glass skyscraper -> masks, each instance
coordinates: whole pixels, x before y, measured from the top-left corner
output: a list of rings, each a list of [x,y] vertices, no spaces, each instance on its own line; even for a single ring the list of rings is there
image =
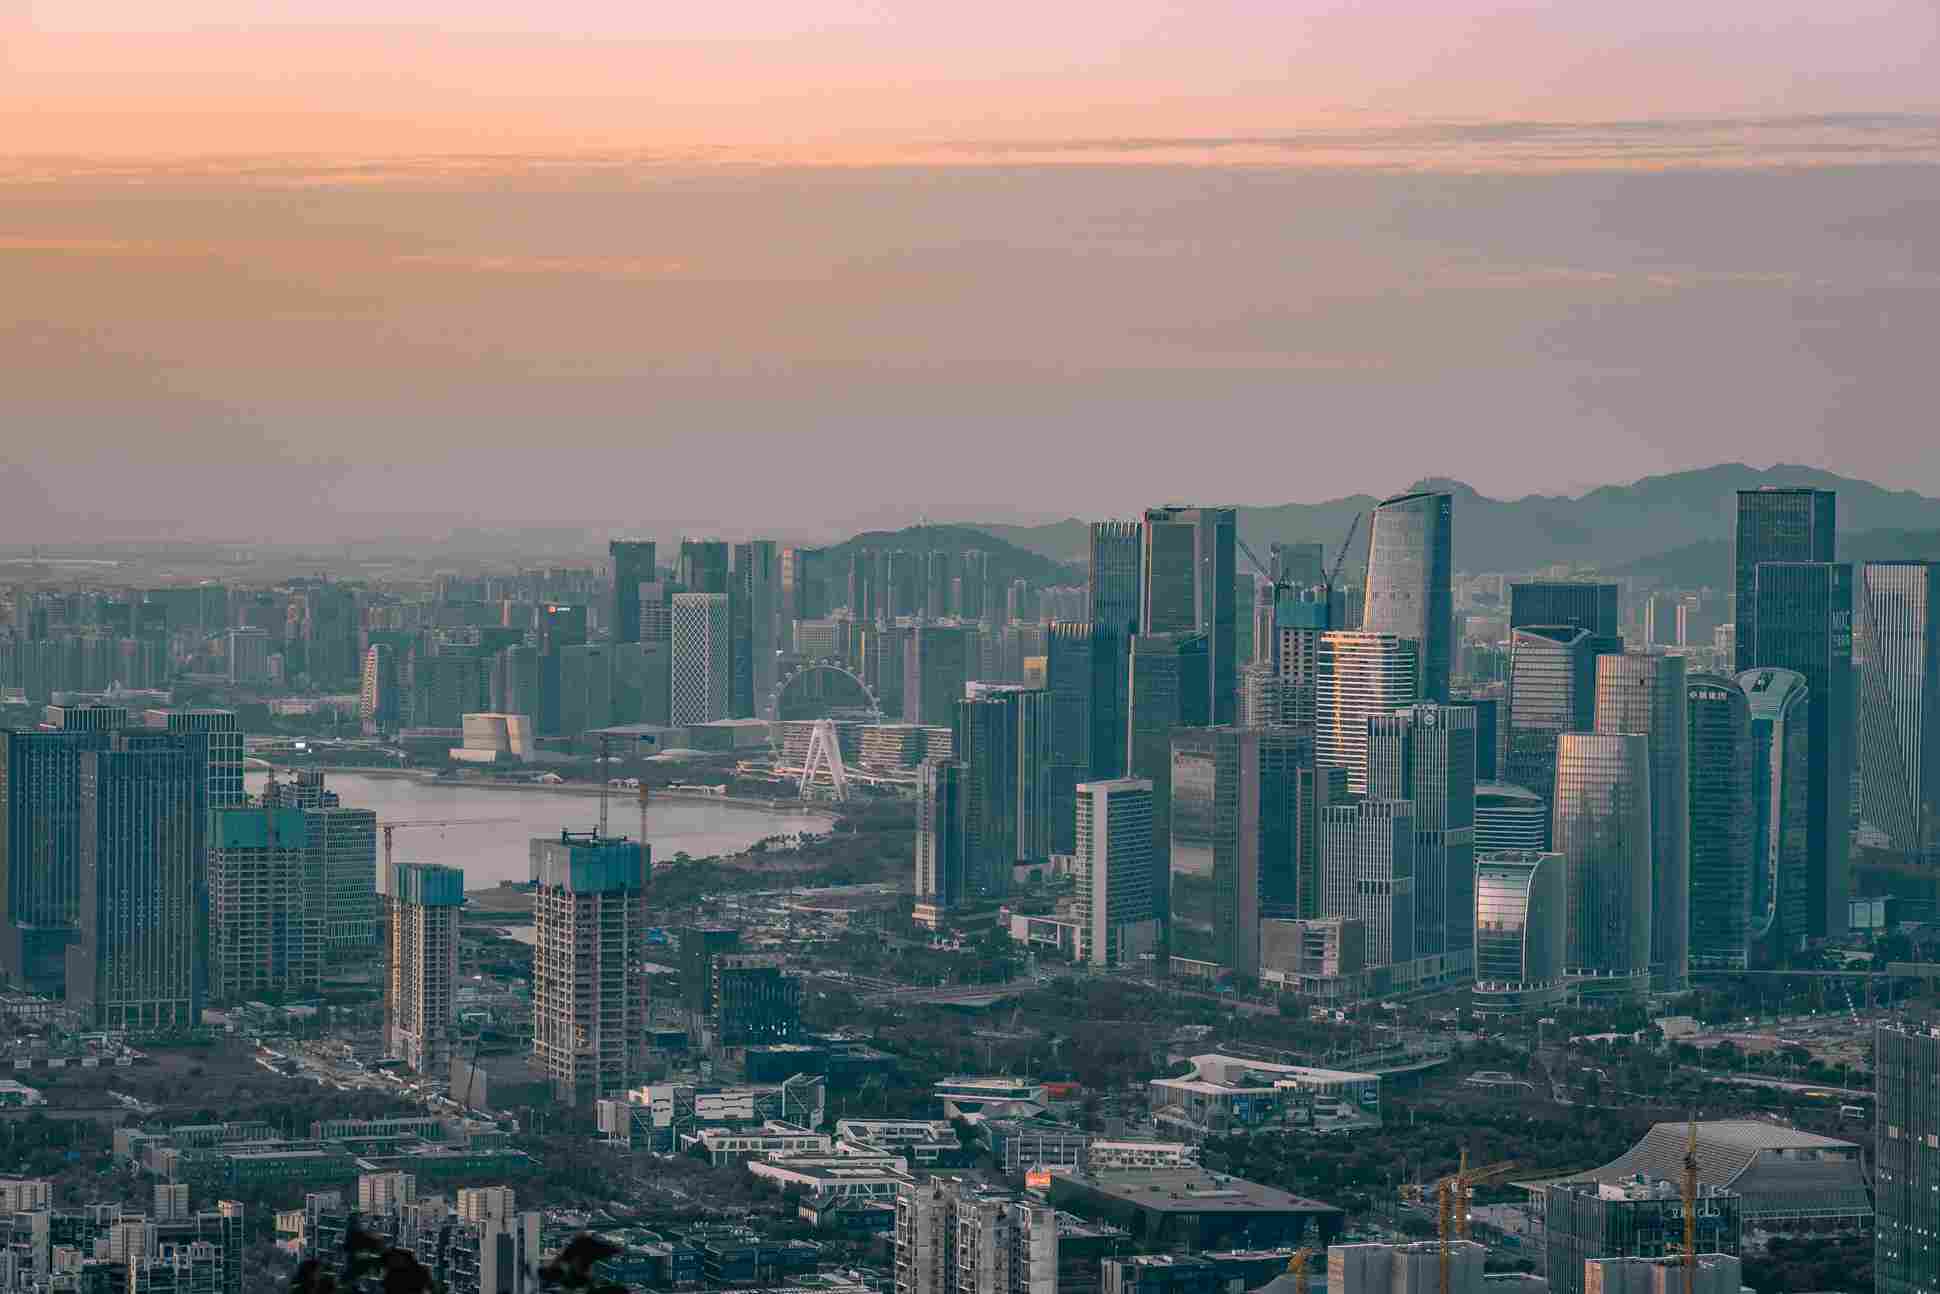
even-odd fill
[[[1595,725],[1596,660],[1600,655],[1622,651],[1622,640],[1571,626],[1528,626],[1512,631],[1508,709],[1508,726],[1501,780],[1530,790],[1547,804],[1553,804],[1556,754],[1560,737],[1566,733],[1591,731]]]
[[[1857,688],[1861,831],[1883,841],[1882,849],[1899,860],[1940,868],[1940,563],[1920,561],[1870,562],[1861,567],[1854,651]]]
[[[640,641],[640,584],[657,581],[655,541],[630,541],[616,540],[609,543],[613,582],[612,619],[609,630],[613,642],[630,643]]]
[[[1368,964],[1400,967],[1399,983],[1411,983],[1415,955],[1414,806],[1410,801],[1362,799],[1321,809],[1320,916],[1356,919],[1366,923]]]
[[[1269,787],[1263,781],[1259,731],[1245,727],[1181,729],[1172,734],[1168,942],[1173,972],[1212,978],[1224,970],[1247,979],[1258,978],[1260,882],[1262,863],[1264,800],[1271,794],[1283,802],[1291,788],[1284,783]]]
[[[929,906],[941,915],[961,906],[965,897],[965,763],[955,760],[930,760],[921,765],[918,774],[918,812],[915,837],[915,895],[918,906]]]
[[[1413,802],[1415,927],[1415,957],[1446,956],[1446,972],[1472,969],[1474,898],[1475,732],[1474,711],[1460,707],[1424,704],[1369,717],[1368,796],[1378,800],[1407,800]]]
[[[1688,982],[1690,853],[1688,697],[1684,659],[1635,652],[1603,655],[1597,660],[1596,732],[1614,734],[1638,733],[1648,737],[1651,790],[1652,985],[1657,991],[1680,991]]]
[[[1145,511],[1142,536],[1142,585],[1138,632],[1146,634],[1199,633],[1207,637],[1208,699],[1204,707],[1210,724],[1231,724],[1235,717],[1237,698],[1236,512],[1233,508],[1161,507]]]
[[[1749,968],[1754,825],[1752,746],[1749,703],[1739,682],[1722,675],[1699,673],[1687,677],[1688,772],[1690,885],[1689,914],[1689,958],[1694,969],[1744,970]]]
[[[1158,914],[1163,922],[1168,893],[1171,789],[1171,739],[1174,728],[1207,726],[1204,681],[1210,669],[1204,634],[1140,634],[1132,640],[1128,686],[1126,768],[1129,776],[1152,782],[1152,813]]]
[[[1368,789],[1368,720],[1419,701],[1418,643],[1390,634],[1356,631],[1332,631],[1320,634],[1316,686],[1316,758],[1319,763],[1345,768],[1349,791],[1363,795]]]
[[[1642,996],[1649,986],[1652,943],[1650,740],[1642,734],[1566,733],[1559,742],[1552,833],[1555,849],[1565,860],[1568,904],[1567,970],[1584,994]]]
[[[1080,783],[1075,790],[1076,884],[1079,912],[1085,924],[1081,955],[1092,966],[1107,967],[1134,964],[1142,954],[1155,953],[1159,945],[1159,905],[1153,861],[1152,788],[1147,780],[1126,778]]]
[[[1475,861],[1475,979],[1474,1000],[1477,1011],[1506,1015],[1554,1004],[1564,997],[1567,905],[1564,859],[1558,854],[1533,851],[1502,851],[1477,854]]]
[[[1747,699],[1752,781],[1752,868],[1749,889],[1749,955],[1756,966],[1772,966],[1800,947],[1806,937],[1811,765],[1809,690],[1802,675],[1790,670],[1757,669],[1738,676]]]
[[[1619,605],[1620,588],[1617,584],[1582,581],[1547,580],[1514,583],[1510,587],[1510,627],[1547,626],[1573,627],[1601,637],[1616,637],[1620,632]]]
[[[1828,490],[1771,487],[1739,491],[1734,555],[1735,571],[1735,670],[1740,673],[1759,665],[1784,665],[1758,656],[1756,573],[1759,564],[1769,562],[1804,563],[1831,563],[1835,556],[1836,494]]]
[[[1849,563],[1761,562],[1755,572],[1756,640],[1753,659],[1757,666],[1790,669],[1802,675],[1808,688],[1811,768],[1806,895],[1806,934],[1810,939],[1842,934],[1848,925],[1849,820],[1854,724],[1852,654],[1853,572]]]
[[[1940,1086],[1940,1032],[1908,1023],[1877,1026],[1874,1037],[1874,1183],[1875,1191],[1873,1287],[1877,1294],[1924,1294],[1940,1287],[1940,1230],[1934,1226],[1933,1184],[1940,1181],[1940,1104],[1934,1097]]]
[[[1444,492],[1421,492],[1392,497],[1376,507],[1372,519],[1368,574],[1361,630],[1416,640],[1418,644],[1419,696],[1426,701],[1448,701],[1453,650],[1452,539],[1452,496]]]

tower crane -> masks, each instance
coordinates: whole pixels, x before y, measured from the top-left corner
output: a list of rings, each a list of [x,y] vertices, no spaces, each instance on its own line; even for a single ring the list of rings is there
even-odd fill
[[[1353,517],[1347,532],[1340,544],[1334,561],[1325,576],[1324,586],[1330,594],[1338,580],[1340,571],[1363,517],[1358,511]],[[1280,576],[1276,576],[1271,569],[1236,532],[1234,541],[1240,550],[1262,576],[1272,584],[1275,593],[1292,587],[1291,582]]]
[[[1311,1246],[1302,1246],[1290,1258],[1287,1269],[1293,1280],[1293,1294],[1306,1294],[1307,1288],[1306,1268],[1317,1251]]]
[[[1468,1166],[1467,1151],[1462,1150],[1457,1172],[1432,1183],[1405,1183],[1400,1189],[1401,1198],[1409,1204],[1422,1205],[1432,1196],[1437,1203],[1440,1274],[1440,1290],[1447,1294],[1450,1287],[1450,1240],[1452,1231],[1455,1239],[1466,1241],[1469,1237],[1469,1214],[1473,1187],[1494,1181],[1520,1167],[1519,1161],[1502,1161],[1472,1170]]]
[[[483,818],[434,820],[391,820],[379,822],[383,837],[383,868],[384,894],[394,903],[396,894],[396,873],[394,859],[394,833],[401,829],[468,827],[519,821],[514,816]],[[385,947],[381,973],[384,977],[384,1029],[382,1044],[387,1053],[391,1045],[394,1009],[390,982],[395,921],[387,910],[385,922]]]
[[[1696,1204],[1698,1184],[1697,1178],[1696,1137],[1694,1116],[1689,1123],[1687,1150],[1683,1162],[1682,1197],[1684,1220],[1684,1245],[1683,1282],[1684,1294],[1693,1294],[1696,1257]]]

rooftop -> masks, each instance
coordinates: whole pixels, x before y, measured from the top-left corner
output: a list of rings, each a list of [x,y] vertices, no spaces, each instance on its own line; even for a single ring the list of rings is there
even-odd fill
[[[1052,1171],[1054,1185],[1061,1182],[1096,1191],[1144,1208],[1170,1212],[1215,1213],[1266,1212],[1340,1212],[1333,1205],[1292,1195],[1271,1186],[1197,1168],[1131,1169],[1100,1172]]]

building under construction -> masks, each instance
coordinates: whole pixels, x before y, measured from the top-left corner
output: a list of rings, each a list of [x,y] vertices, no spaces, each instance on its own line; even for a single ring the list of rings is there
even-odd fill
[[[208,875],[210,943],[209,986],[212,1001],[238,1003],[276,993],[300,996],[319,992],[324,958],[326,897],[320,867],[307,849],[304,817],[297,809],[270,805],[216,809],[210,816]]]
[[[1551,1294],[1585,1294],[1585,1262],[1594,1259],[1625,1258],[1661,1258],[1684,1253],[1687,1217],[1685,1196],[1677,1180],[1638,1175],[1614,1182],[1582,1181],[1549,1183],[1545,1193],[1546,1273]],[[1736,1192],[1699,1183],[1695,1187],[1690,1215],[1697,1254],[1740,1254],[1742,1239],[1742,1199]]]
[[[647,850],[640,843],[595,832],[563,832],[532,841],[535,933],[533,1058],[560,1102],[589,1110],[599,1098],[621,1095],[644,1060],[647,1006],[643,957],[649,863]]]
[[[397,867],[396,892],[389,900],[390,931],[387,994],[390,1035],[386,1040],[388,1051],[415,1072],[442,1077],[450,1072],[454,1035],[460,911],[464,902],[463,875],[461,869],[431,864],[405,864]]]

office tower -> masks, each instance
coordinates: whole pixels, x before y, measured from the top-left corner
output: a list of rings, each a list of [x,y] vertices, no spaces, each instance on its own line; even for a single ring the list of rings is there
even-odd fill
[[[1143,955],[1157,952],[1160,941],[1152,827],[1152,786],[1146,779],[1122,778],[1080,783],[1075,791],[1075,861],[1077,908],[1084,925],[1080,953],[1084,961],[1099,968],[1133,964]]]
[[[455,654],[424,655],[416,652],[406,661],[407,693],[404,720],[406,726],[456,729],[462,726],[462,715],[487,710],[491,699],[491,670],[488,662],[478,656]],[[552,731],[557,731],[557,652],[539,656],[539,666],[551,666]],[[535,715],[543,716],[548,697],[542,686]]]
[[[1053,770],[1054,764],[1050,744],[1052,725],[1050,693],[1040,688],[1005,689],[1015,715],[1017,752],[1015,757],[1016,799],[1018,809],[1017,844],[1019,863],[1047,860],[1053,852],[1055,805]],[[1067,797],[1064,812],[1071,812]]]
[[[302,596],[302,637],[306,673],[313,684],[326,686],[343,684],[358,678],[360,663],[358,645],[361,624],[355,591],[341,585],[321,583],[304,589]]]
[[[559,682],[557,731],[561,734],[574,737],[592,730],[609,726],[616,721],[614,701],[614,647],[604,643],[586,643],[563,648],[555,654]]]
[[[209,822],[206,740],[198,734],[113,734],[109,748],[86,751],[80,765],[80,889],[78,941],[67,948],[66,998],[94,1027],[145,1032],[187,1030],[199,1024],[206,993],[208,895],[206,885]]]
[[[459,915],[464,902],[464,875],[460,869],[440,865],[408,863],[399,865],[388,908],[390,926],[387,992],[387,1054],[398,1058],[413,1071],[442,1078],[450,1072],[453,1044],[456,1038],[455,989],[458,977]]]
[[[962,553],[961,586],[958,615],[965,620],[983,620],[991,618],[992,589],[988,553],[973,549]]]
[[[227,634],[227,653],[228,681],[233,685],[263,684],[269,681],[272,646],[268,634],[260,628],[246,627],[231,628]]]
[[[851,553],[847,584],[848,607],[855,621],[872,623],[880,621],[883,617],[880,595],[882,580],[880,551],[864,549]]]
[[[1812,774],[1809,689],[1803,676],[1792,670],[1754,669],[1737,676],[1747,700],[1752,782],[1752,828],[1748,942],[1752,959],[1759,966],[1772,966],[1803,946],[1807,933],[1811,792]]]
[[[1049,694],[1040,690],[1006,686],[979,686],[974,695],[956,703],[954,732],[955,754],[965,764],[966,884],[970,892],[997,897],[1007,892],[1012,865],[1048,857],[1051,827],[1048,773]]]
[[[1200,633],[1207,638],[1208,698],[1202,709],[1211,725],[1229,725],[1234,721],[1237,695],[1235,510],[1230,508],[1161,507],[1146,510],[1141,539],[1142,584],[1137,632],[1144,634]]]
[[[966,684],[973,675],[972,654],[975,640],[963,626],[918,624],[908,631],[904,656],[901,716],[904,722],[935,726],[950,723],[956,704],[963,698]]]
[[[675,580],[688,592],[706,595],[725,595],[729,592],[730,552],[727,542],[682,537]]]
[[[1326,794],[1325,802],[1332,803],[1332,777],[1316,778],[1312,730],[1276,726],[1257,728],[1260,757],[1260,873],[1257,886],[1261,919],[1272,917],[1292,918],[1301,915],[1303,884],[1309,898],[1313,894],[1309,880],[1317,863],[1316,793]],[[1332,770],[1344,795],[1344,770]]]
[[[1175,728],[1207,726],[1205,679],[1210,671],[1206,637],[1201,634],[1139,634],[1130,641],[1125,768],[1129,776],[1152,782],[1153,802],[1155,884],[1162,929],[1169,899],[1171,736]]]
[[[211,810],[245,804],[244,777],[245,741],[236,712],[230,710],[206,708],[202,709],[149,709],[143,717],[146,728],[172,733],[200,733],[206,736],[209,755],[209,801]]]
[[[1884,842],[1878,847],[1894,861],[1940,868],[1940,563],[1919,561],[1872,562],[1860,567],[1854,651],[1857,679],[1858,761],[1861,792],[1860,819],[1862,830]]]
[[[1259,668],[1266,672],[1257,676],[1254,709],[1264,717],[1253,726],[1310,727],[1315,721],[1320,636],[1332,627],[1330,604],[1323,589],[1312,588],[1304,590],[1278,589],[1272,596],[1270,625],[1266,627]]]
[[[557,1100],[583,1109],[624,1092],[644,1049],[646,977],[641,966],[645,934],[647,862],[641,846],[627,839],[562,831],[557,839],[542,838],[532,841],[532,862],[536,871],[533,1056],[536,1066],[548,1076]]]
[[[723,593],[688,592],[673,595],[670,683],[670,720],[675,724],[702,723],[728,717],[732,659],[731,617],[728,597]]]
[[[1478,852],[1475,861],[1475,895],[1473,915],[1475,938],[1475,1009],[1492,1014],[1513,1014],[1560,1003],[1566,992],[1565,965],[1568,909],[1565,860],[1559,854],[1530,851]]]
[[[1290,786],[1263,786],[1259,732],[1251,728],[1182,728],[1173,732],[1166,934],[1172,971],[1212,980],[1227,971],[1246,980],[1258,978],[1260,888],[1263,865],[1263,799],[1273,796],[1277,815],[1285,818]]]
[[[1749,703],[1739,682],[1721,675],[1697,672],[1687,677],[1689,859],[1689,958],[1693,968],[1742,971],[1749,968],[1754,826],[1753,759]]]
[[[1567,733],[1560,738],[1551,837],[1565,864],[1568,901],[1567,968],[1582,994],[1643,995],[1649,984],[1652,941],[1653,896],[1651,890],[1652,816],[1649,738],[1643,734]]]
[[[81,910],[82,762],[86,752],[109,749],[115,730],[77,726],[52,730],[0,732],[0,941],[0,968],[14,984],[38,993],[59,993],[66,978],[66,948],[77,938]]]
[[[359,716],[368,735],[391,731],[397,727],[402,711],[401,688],[396,649],[388,643],[374,643],[365,651],[359,694]]]
[[[1900,1021],[1874,1028],[1874,1289],[1880,1294],[1922,1294],[1940,1287],[1940,1237],[1933,1224],[1933,1184],[1940,1179],[1940,1111],[1932,1097],[1940,1077],[1940,1033],[1925,1025]]]
[[[918,770],[918,806],[915,837],[915,892],[919,920],[934,926],[940,916],[961,906],[965,896],[966,864],[966,794],[967,766],[962,760],[928,760]]]
[[[211,811],[208,857],[209,993],[213,1001],[238,1004],[271,994],[308,995],[321,991],[324,956],[324,895],[321,873],[310,864],[302,811],[289,806],[224,807]]]
[[[1690,849],[1688,692],[1683,658],[1630,652],[1598,658],[1595,731],[1608,734],[1643,734],[1648,738],[1651,806],[1652,986],[1655,991],[1681,991],[1688,983],[1690,904]]]
[[[732,712],[737,717],[767,717],[777,679],[777,621],[780,605],[780,563],[777,544],[771,540],[757,540],[734,545],[731,589],[735,653]]]
[[[1476,737],[1473,711],[1456,706],[1423,704],[1369,717],[1367,795],[1376,800],[1406,800],[1413,804],[1414,853],[1415,957],[1445,957],[1444,971],[1450,973],[1472,970]]]
[[[832,609],[828,584],[829,554],[822,548],[793,546],[780,549],[781,606],[783,622],[824,619]]]
[[[907,703],[905,689],[908,667],[909,645],[915,629],[902,625],[867,623],[862,631],[861,672],[863,680],[874,692],[879,707],[886,719],[901,720]]]
[[[1087,590],[1090,622],[1127,638],[1138,632],[1143,585],[1142,528],[1139,522],[1112,521],[1090,523],[1090,557]]]
[[[1852,653],[1853,570],[1849,564],[1763,561],[1754,572],[1755,634],[1752,662],[1758,667],[1794,670],[1803,676],[1808,690],[1811,770],[1806,907],[1807,937],[1820,938],[1843,934],[1848,922],[1849,819],[1854,725]]]
[[[1527,788],[1547,804],[1553,802],[1558,743],[1562,734],[1588,732],[1595,727],[1596,658],[1622,650],[1621,640],[1566,626],[1530,626],[1512,630],[1508,710],[1508,729],[1501,780]]]
[[[657,581],[655,542],[651,540],[609,541],[613,583],[612,618],[609,630],[612,641],[620,644],[640,641],[640,584]]]
[[[539,656],[534,648],[518,645],[501,649],[493,659],[488,671],[489,711],[494,713],[521,714],[535,721],[541,709]]]
[[[1393,497],[1376,506],[1372,519],[1367,586],[1361,630],[1414,640],[1419,646],[1420,698],[1431,701],[1447,701],[1453,651],[1452,541],[1452,496],[1446,493],[1420,492]]]
[[[1112,739],[1110,683],[1115,672],[1111,637],[1088,622],[1054,622],[1048,629],[1046,643],[1045,687],[1050,696],[1050,762],[1090,771],[1093,765],[1094,738],[1102,736],[1107,750],[1118,745]],[[1106,711],[1105,722],[1093,723],[1100,709]]]
[[[1405,966],[1415,960],[1414,811],[1411,801],[1356,799],[1349,803],[1331,805],[1321,810],[1320,915],[1364,921],[1367,932],[1369,965]]]
[[[1316,675],[1316,761],[1346,769],[1348,789],[1357,795],[1368,792],[1367,745],[1368,719],[1417,702],[1419,679],[1416,642],[1390,634],[1353,631],[1330,631],[1319,635]]]
[[[711,966],[713,1010],[704,1030],[706,1047],[713,1051],[801,1042],[801,978],[784,973],[780,958],[772,954],[725,953],[714,958]]]
[[[1478,697],[1470,695],[1456,698],[1454,704],[1473,712],[1475,717],[1477,766],[1476,773],[1478,782],[1494,782],[1498,776],[1498,763],[1497,754],[1501,735],[1501,721],[1506,708],[1505,697],[1491,696]]]
[[[584,644],[589,641],[586,606],[550,601],[539,605],[535,625],[538,648],[542,654],[559,652],[562,648]]]
[[[1269,868],[1262,881],[1262,916],[1280,919],[1315,919],[1321,915],[1323,835],[1320,824],[1328,807],[1349,802],[1345,768],[1315,763],[1310,741],[1305,743],[1307,750],[1290,755],[1293,762],[1294,853],[1291,862],[1293,873],[1291,886],[1284,877],[1284,863]],[[1263,734],[1263,750],[1272,758],[1275,739],[1287,730]]]
[[[1565,627],[1577,629],[1596,637],[1615,638],[1620,634],[1619,598],[1620,585],[1573,580],[1545,580],[1510,584],[1510,629],[1533,627]]]
[[[683,927],[678,934],[680,969],[681,1005],[696,1026],[714,1013],[714,988],[713,963],[718,957],[736,951],[739,946],[739,931],[731,926]]]
[[[1787,666],[1787,662],[1766,659],[1759,655],[1757,568],[1762,563],[1832,563],[1835,559],[1836,494],[1827,490],[1771,487],[1739,491],[1734,555],[1735,569],[1735,670],[1740,674],[1757,666]]]

